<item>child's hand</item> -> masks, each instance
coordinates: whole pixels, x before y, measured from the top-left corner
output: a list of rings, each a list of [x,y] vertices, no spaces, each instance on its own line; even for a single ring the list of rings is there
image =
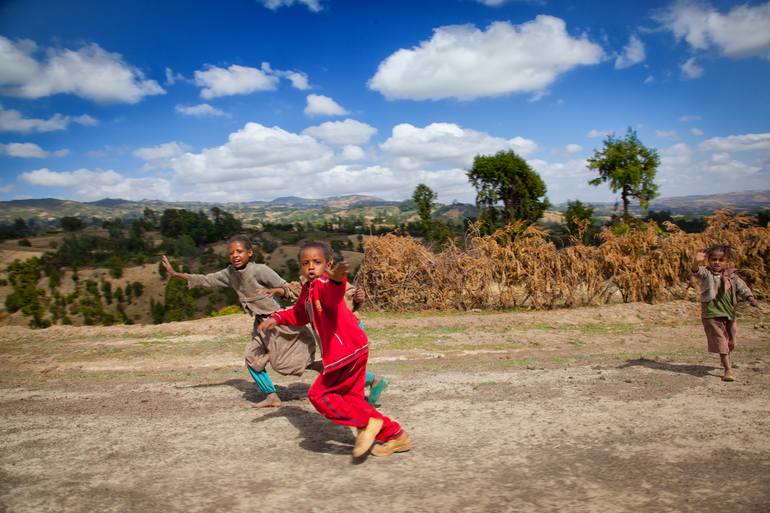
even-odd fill
[[[261,322],[257,327],[258,331],[263,332],[269,331],[273,329],[277,326],[277,322],[271,316]]]
[[[364,289],[360,288],[356,288],[355,291],[353,299],[355,303],[363,303],[365,299],[365,293]]]
[[[171,276],[176,276],[177,274],[167,257],[166,255],[163,255],[161,261],[168,274]]]
[[[342,282],[346,275],[349,269],[349,264],[343,261],[335,265],[333,269],[329,273],[331,279],[336,282]]]
[[[706,261],[706,252],[704,251],[699,251],[696,255],[696,262],[701,263]]]

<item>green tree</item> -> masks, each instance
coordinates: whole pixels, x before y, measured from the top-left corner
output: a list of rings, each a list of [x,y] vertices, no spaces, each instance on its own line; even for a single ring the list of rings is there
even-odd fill
[[[565,222],[570,233],[574,235],[579,232],[581,222],[588,222],[589,227],[591,224],[594,211],[594,207],[583,203],[579,200],[574,201],[568,201],[568,207],[564,214]]]
[[[193,318],[195,311],[195,307],[194,300],[184,280],[172,277],[167,283],[165,292],[164,319],[167,322],[180,321]],[[152,316],[155,317],[155,311]]]
[[[416,186],[412,198],[417,207],[423,234],[427,237],[430,231],[432,218],[431,215],[434,204],[437,197],[436,193],[426,185],[421,183]]]
[[[606,181],[613,193],[620,192],[623,205],[623,220],[627,222],[629,218],[628,207],[632,198],[638,199],[641,207],[645,209],[649,206],[649,202],[658,195],[658,186],[653,182],[660,162],[659,155],[655,149],[645,147],[639,140],[635,131],[629,128],[624,138],[619,139],[612,135],[607,137],[602,148],[594,151],[594,155],[588,159],[588,167],[598,172],[599,176],[589,181],[590,185],[597,186]]]
[[[42,274],[40,260],[35,257],[24,261],[16,260],[9,264],[7,271],[10,283],[13,287],[13,292],[8,295],[5,300],[5,307],[12,313],[21,310],[24,315],[31,318],[29,325],[34,328],[45,328],[51,325],[51,321],[45,318],[45,313],[48,308],[49,299],[47,298],[44,290],[37,288],[37,284]]]
[[[479,209],[481,217],[491,225],[506,224],[516,220],[524,220],[531,223],[537,221],[550,204],[546,197],[546,186],[539,174],[530,167],[524,159],[512,150],[498,152],[495,156],[477,155],[474,159],[472,167],[467,173],[468,178],[477,191],[476,204]],[[502,202],[502,207],[497,206]]]
[[[76,217],[69,216],[65,216],[60,219],[60,224],[63,230],[68,232],[72,232],[82,230],[85,226],[83,222],[80,218]]]

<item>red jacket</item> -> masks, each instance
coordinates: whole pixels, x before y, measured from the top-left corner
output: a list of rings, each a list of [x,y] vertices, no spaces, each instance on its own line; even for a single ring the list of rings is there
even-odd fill
[[[368,339],[359,325],[359,321],[345,304],[346,278],[338,283],[331,280],[326,273],[313,280],[304,284],[298,299],[292,307],[274,312],[271,317],[280,325],[300,326],[311,323],[319,341],[325,373],[342,366],[368,351]]]

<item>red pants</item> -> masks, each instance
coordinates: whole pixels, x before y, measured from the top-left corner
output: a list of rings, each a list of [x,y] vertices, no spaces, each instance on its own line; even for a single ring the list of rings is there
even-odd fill
[[[401,431],[400,425],[396,422],[383,415],[367,402],[364,394],[366,365],[369,354],[365,353],[348,364],[329,372],[320,374],[311,386],[308,392],[308,398],[317,410],[327,418],[336,423],[361,428],[366,427],[370,417],[383,419],[384,423],[375,440],[385,442],[398,436]]]

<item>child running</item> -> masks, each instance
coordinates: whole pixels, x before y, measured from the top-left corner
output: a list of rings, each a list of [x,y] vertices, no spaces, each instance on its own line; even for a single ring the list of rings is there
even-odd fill
[[[270,317],[262,321],[257,328],[262,331],[271,331],[282,325],[301,326],[309,323],[318,337],[322,355],[324,369],[308,390],[309,399],[316,409],[326,417],[336,423],[359,428],[352,454],[354,458],[363,457],[371,448],[371,455],[386,456],[396,452],[406,452],[412,447],[409,435],[394,421],[383,415],[367,402],[364,396],[365,373],[368,356],[368,341],[356,318],[345,303],[348,264],[341,262],[330,269],[332,254],[329,245],[323,242],[315,241],[304,244],[298,253],[301,272],[307,281],[303,285],[299,298],[293,307],[273,313]]]
[[[732,354],[736,340],[736,307],[738,299],[746,300],[752,307],[758,307],[751,290],[741,278],[737,276],[735,269],[728,267],[732,252],[730,246],[718,244],[698,253],[691,267],[692,272],[700,278],[701,317],[707,340],[709,353],[719,353],[724,372],[722,380],[730,382],[734,381]]]
[[[367,370],[365,374],[365,386],[369,388],[369,394],[366,399],[371,405],[376,406],[382,394],[389,384],[389,380],[385,377],[376,375],[374,372]],[[344,296],[347,307],[358,317],[357,312],[365,300],[365,293],[363,289],[347,283]],[[289,283],[289,287],[297,296],[302,286],[307,280],[301,276],[301,282],[293,282]],[[362,320],[358,319],[359,328],[364,329]],[[333,257],[329,263],[329,267],[333,267]]]
[[[169,275],[188,281],[188,287],[230,287],[235,290],[244,310],[254,317],[254,326],[251,340],[244,351],[247,370],[260,390],[266,397],[254,405],[255,408],[280,407],[281,402],[274,385],[266,370],[268,361],[276,372],[285,375],[301,375],[306,369],[321,370],[320,362],[314,362],[315,350],[315,340],[308,328],[284,326],[264,336],[256,327],[279,307],[272,296],[291,298],[295,297],[281,277],[266,265],[252,262],[253,248],[250,239],[244,235],[237,235],[228,240],[229,266],[218,272],[207,274],[193,274],[176,272],[165,255],[161,260]]]

